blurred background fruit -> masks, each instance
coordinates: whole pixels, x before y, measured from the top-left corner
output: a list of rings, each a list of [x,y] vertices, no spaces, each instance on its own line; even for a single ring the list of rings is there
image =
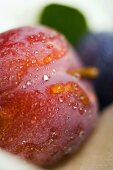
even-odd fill
[[[83,62],[86,66],[94,66],[98,68],[99,68],[100,73],[98,77],[94,80],[93,81],[94,86],[98,95],[101,109],[102,109],[113,102],[113,33],[99,33],[95,34],[89,34],[83,37],[80,42],[79,45],[78,50],[81,58]]]

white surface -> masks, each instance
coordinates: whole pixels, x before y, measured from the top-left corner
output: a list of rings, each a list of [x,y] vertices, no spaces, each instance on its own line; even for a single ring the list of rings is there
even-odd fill
[[[113,9],[112,11],[113,4],[113,0],[55,0],[57,1],[51,0],[0,0],[0,32],[4,31],[11,28],[19,26],[36,24],[36,15],[38,16],[42,7],[46,5],[48,3],[54,2],[58,2],[68,4],[72,6],[74,6],[82,10],[88,20],[88,23],[91,30],[96,31],[109,31],[113,30],[113,22],[112,17],[113,19]]]
[[[42,170],[42,169],[29,164],[24,161],[19,159],[20,158],[17,158],[14,156],[10,154],[5,152],[0,149],[0,170]]]

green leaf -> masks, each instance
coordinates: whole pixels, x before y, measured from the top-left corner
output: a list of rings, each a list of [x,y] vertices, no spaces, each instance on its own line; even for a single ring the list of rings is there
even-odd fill
[[[40,21],[41,24],[49,26],[56,29],[57,30],[65,35],[70,42],[74,45],[79,41],[80,37],[88,31],[87,24],[85,19],[82,13],[76,9],[67,6],[56,4],[51,4],[47,6],[43,9],[41,16]]]

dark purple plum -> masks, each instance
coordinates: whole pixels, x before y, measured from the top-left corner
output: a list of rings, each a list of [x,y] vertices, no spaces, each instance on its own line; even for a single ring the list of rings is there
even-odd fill
[[[94,85],[99,98],[100,104],[100,108],[102,109],[108,105],[113,102],[113,33],[110,33],[105,32],[101,33],[93,34],[88,34],[82,38],[78,46],[78,51],[81,57],[81,58],[86,66],[94,66],[100,69],[100,74],[97,79],[93,80],[93,83]]]

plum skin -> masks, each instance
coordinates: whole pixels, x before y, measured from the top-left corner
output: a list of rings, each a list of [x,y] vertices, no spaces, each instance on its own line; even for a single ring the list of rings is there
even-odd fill
[[[63,36],[51,29],[43,26],[36,27],[27,27],[19,28],[0,34],[0,74],[1,72],[0,83],[0,147],[21,157],[33,163],[43,166],[51,165],[62,158],[64,155],[76,150],[91,132],[95,124],[97,116],[97,102],[96,97],[91,86],[87,81],[78,79],[68,74],[66,70],[80,68],[82,64],[77,55],[70,46]]]

